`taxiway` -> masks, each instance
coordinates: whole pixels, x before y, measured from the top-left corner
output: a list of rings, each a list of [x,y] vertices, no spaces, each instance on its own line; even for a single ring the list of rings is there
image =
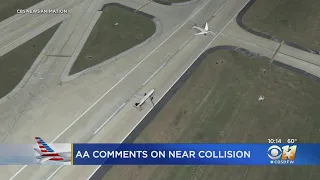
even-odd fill
[[[77,55],[76,50],[89,25],[93,21],[102,5],[112,1],[104,0],[97,1],[89,0],[72,0],[66,3],[60,0],[55,0],[48,3],[48,8],[59,7],[72,9],[68,15],[18,15],[16,21],[0,23],[0,28],[6,28],[0,36],[0,55],[5,53],[48,28],[55,23],[63,21],[61,27],[45,48],[30,71],[16,91],[16,95],[3,99],[0,103],[0,115],[2,131],[2,143],[34,143],[33,137],[41,135],[44,140],[55,143],[96,142],[102,143],[113,142],[122,142],[127,136],[140,122],[153,107],[145,103],[141,112],[132,106],[138,100],[132,95],[144,93],[155,87],[154,101],[158,102],[172,86],[201,54],[208,48],[220,45],[230,45],[244,48],[270,58],[274,56],[279,43],[250,34],[239,27],[235,20],[236,15],[247,4],[249,0],[202,0],[189,4],[182,5],[166,6],[145,0],[119,1],[117,2],[155,16],[161,23],[161,30],[157,36],[131,52],[127,52],[117,59],[96,67],[74,80],[61,83],[61,76],[71,58]],[[96,170],[98,166],[62,166],[58,167],[50,166],[12,166],[0,168],[0,173],[4,179],[55,179],[89,179]],[[275,56],[276,60],[304,70],[319,76],[318,56],[283,45]],[[193,36],[194,32],[191,28],[194,22],[201,24],[208,22],[210,28],[217,33],[216,36]],[[31,23],[23,23],[27,21]]]

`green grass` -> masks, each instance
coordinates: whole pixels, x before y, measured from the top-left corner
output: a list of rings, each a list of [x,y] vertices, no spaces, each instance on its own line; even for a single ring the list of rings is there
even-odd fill
[[[320,5],[320,0],[267,0],[269,1],[261,0],[256,0],[250,9],[244,14],[243,19],[243,23],[250,28],[258,31],[263,32],[286,41],[289,41],[308,48],[316,50],[320,50],[320,13],[319,9]]]
[[[104,8],[103,12],[100,17],[93,29],[86,42],[77,59],[73,65],[70,71],[70,75],[81,71],[95,65],[100,63],[121,53],[141,43],[153,35],[156,29],[155,22],[154,24],[153,20],[139,13],[135,13],[127,8],[122,7],[117,5],[109,5]],[[118,23],[118,25],[114,24]]]
[[[281,138],[284,142],[288,138],[297,138],[300,143],[320,143],[319,131],[320,125],[319,97],[320,85],[310,79],[277,66],[269,65],[269,59],[260,57],[256,58],[246,56],[238,52],[232,52],[225,50],[219,50],[207,56],[185,83],[155,118],[141,133],[134,143],[180,143],[184,142],[209,143],[268,143],[268,138]],[[316,167],[258,167],[234,166],[230,167],[198,166],[118,166],[112,168],[106,175],[104,179],[133,180],[143,179],[162,180],[180,180],[193,179],[210,180],[214,179],[225,180],[268,180],[272,179],[283,180],[299,180],[304,179],[317,180],[320,174],[320,168]],[[258,101],[259,95],[263,95],[267,98],[262,102]],[[261,70],[267,68],[266,74]]]
[[[3,97],[16,87],[21,80],[28,71],[38,56],[56,31],[60,25],[60,23],[43,32],[37,36],[21,45],[4,55],[0,57],[0,98]]]
[[[17,13],[17,9],[26,9],[44,0],[0,0],[0,22],[16,14]]]

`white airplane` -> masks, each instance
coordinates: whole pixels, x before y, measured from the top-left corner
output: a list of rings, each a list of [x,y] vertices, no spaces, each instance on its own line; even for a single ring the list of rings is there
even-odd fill
[[[40,149],[34,148],[34,150],[40,154],[40,156],[36,156],[37,159],[39,159],[39,163],[41,164],[47,161],[51,161],[66,162],[70,162],[71,160],[71,152],[56,152],[48,145],[39,137],[35,137],[35,138]]]
[[[141,99],[138,103],[135,103],[135,108],[136,106],[139,110],[143,109],[141,107],[149,98],[150,100],[150,101],[154,107],[153,98],[152,96],[155,91],[155,89],[151,89],[149,92],[144,94],[144,96],[134,95],[137,97]]]
[[[199,27],[195,25],[191,28],[196,29],[201,32],[194,34],[195,35],[204,35],[211,34],[215,35],[215,33],[210,30],[209,31],[208,24],[209,23],[206,23],[204,28]]]
[[[263,100],[264,102],[265,97],[263,95],[259,95],[261,96],[257,99],[262,102]]]

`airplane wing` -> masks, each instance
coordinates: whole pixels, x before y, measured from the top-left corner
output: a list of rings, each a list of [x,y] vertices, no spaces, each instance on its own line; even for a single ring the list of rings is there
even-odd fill
[[[148,98],[148,101],[145,102],[151,103],[152,106],[154,106],[154,103],[151,97]]]
[[[195,35],[202,35],[206,33],[207,32],[201,32],[194,34]]]
[[[134,97],[141,99],[145,96],[138,95],[134,95]]]
[[[53,157],[45,157],[39,160],[40,165],[41,164],[47,161]]]
[[[203,29],[199,27],[195,26],[193,28],[198,30],[199,31],[203,31]]]
[[[207,30],[209,30],[208,25],[208,23],[206,23],[205,26],[205,30],[209,31]]]

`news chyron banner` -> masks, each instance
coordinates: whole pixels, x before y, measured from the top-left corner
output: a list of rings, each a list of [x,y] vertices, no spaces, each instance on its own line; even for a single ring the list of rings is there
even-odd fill
[[[288,165],[292,166],[297,165],[320,165],[320,144],[79,144],[61,143],[47,144],[41,138],[36,137],[37,143],[21,145],[3,144],[0,145],[0,165],[29,165],[33,164],[58,165]]]
[[[73,155],[72,164],[77,165],[320,165],[320,144],[120,144],[73,144]]]

